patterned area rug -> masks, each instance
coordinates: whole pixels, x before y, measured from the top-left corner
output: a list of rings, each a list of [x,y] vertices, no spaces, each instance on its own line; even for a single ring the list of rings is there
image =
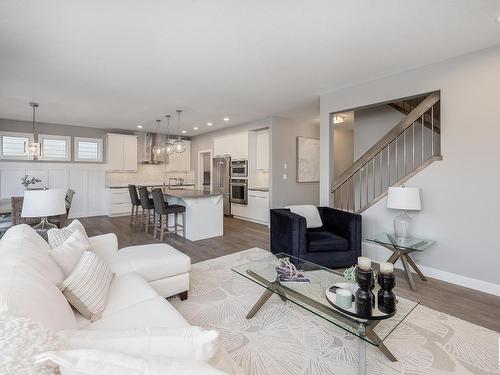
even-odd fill
[[[261,295],[263,288],[231,271],[231,267],[268,256],[267,251],[256,248],[194,264],[192,268],[190,296],[185,302],[173,298],[172,303],[191,324],[216,329],[221,332],[224,344],[231,356],[248,374],[269,375],[302,375],[327,374],[344,375],[357,373],[359,344],[356,337],[309,312],[289,302],[282,302],[278,296],[273,296],[250,321],[244,317]],[[367,374],[500,374],[498,366],[498,333],[419,305],[407,318],[384,342],[397,358],[398,362],[392,363],[372,345],[367,344]]]

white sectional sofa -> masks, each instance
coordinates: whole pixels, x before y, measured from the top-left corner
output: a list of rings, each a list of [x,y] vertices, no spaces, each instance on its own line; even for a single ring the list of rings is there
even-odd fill
[[[159,327],[187,327],[188,323],[164,297],[185,292],[189,287],[190,258],[165,244],[149,245],[125,248],[119,251],[115,234],[107,234],[90,238],[91,249],[106,260],[115,274],[110,289],[106,307],[100,319],[94,322],[90,322],[72,308],[56,285],[64,278],[61,270],[48,254],[49,246],[32,228],[26,225],[18,225],[8,230],[0,241],[0,311],[32,319],[53,330],[77,329],[82,330],[122,330],[134,328]],[[221,353],[217,367],[232,374],[236,368],[225,352]]]

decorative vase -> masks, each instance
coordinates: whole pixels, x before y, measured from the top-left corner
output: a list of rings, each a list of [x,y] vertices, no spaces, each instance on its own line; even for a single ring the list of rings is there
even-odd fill
[[[396,279],[394,273],[388,274],[378,274],[378,282],[381,288],[378,292],[378,306],[379,310],[387,314],[393,313],[396,309],[396,297],[392,290],[396,284]]]
[[[373,285],[373,272],[371,269],[367,271],[362,270],[358,267],[356,271],[356,280],[360,288],[356,292],[356,313],[365,316],[371,316],[374,303],[374,296],[371,290]]]

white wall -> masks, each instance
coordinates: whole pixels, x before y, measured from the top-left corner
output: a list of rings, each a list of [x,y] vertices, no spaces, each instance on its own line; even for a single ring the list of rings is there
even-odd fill
[[[500,183],[499,163],[500,159],[500,113],[498,109],[500,94],[500,46],[432,65],[330,93],[321,97],[321,204],[330,203],[330,182],[333,171],[331,160],[331,129],[329,119],[330,113],[441,89],[441,142],[443,161],[434,163],[409,181],[407,185],[420,187],[422,191],[423,210],[414,214],[414,233],[438,241],[435,245],[416,256],[417,262],[434,276],[500,295],[500,243],[497,238],[500,227],[498,216],[500,201],[498,190]],[[393,216],[397,214],[385,208],[384,199],[363,214],[363,236],[391,229]],[[378,259],[386,259],[389,253],[369,248],[364,249]]]
[[[346,129],[334,129],[333,134],[334,165],[334,178],[336,178],[346,170],[354,161],[354,131]]]

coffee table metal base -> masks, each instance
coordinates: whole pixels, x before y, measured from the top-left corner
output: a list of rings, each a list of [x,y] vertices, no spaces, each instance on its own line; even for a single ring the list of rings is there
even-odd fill
[[[358,333],[362,336],[367,338],[374,342],[380,342],[377,346],[380,351],[392,362],[397,362],[396,358],[373,330],[380,321],[378,320],[368,320],[364,323],[355,325],[347,319],[343,322],[347,322],[357,329]],[[276,292],[282,285],[276,280],[273,282],[267,282],[268,286],[246,316],[246,319],[251,319],[269,299],[273,294],[277,294],[283,302],[288,299],[282,294],[286,294],[280,289],[281,294]],[[358,374],[362,375],[366,374],[366,341],[359,337],[359,361]],[[260,277],[251,271],[246,271],[252,274],[253,277],[260,278]],[[262,283],[266,281],[261,278]],[[338,316],[343,313],[338,312]]]

